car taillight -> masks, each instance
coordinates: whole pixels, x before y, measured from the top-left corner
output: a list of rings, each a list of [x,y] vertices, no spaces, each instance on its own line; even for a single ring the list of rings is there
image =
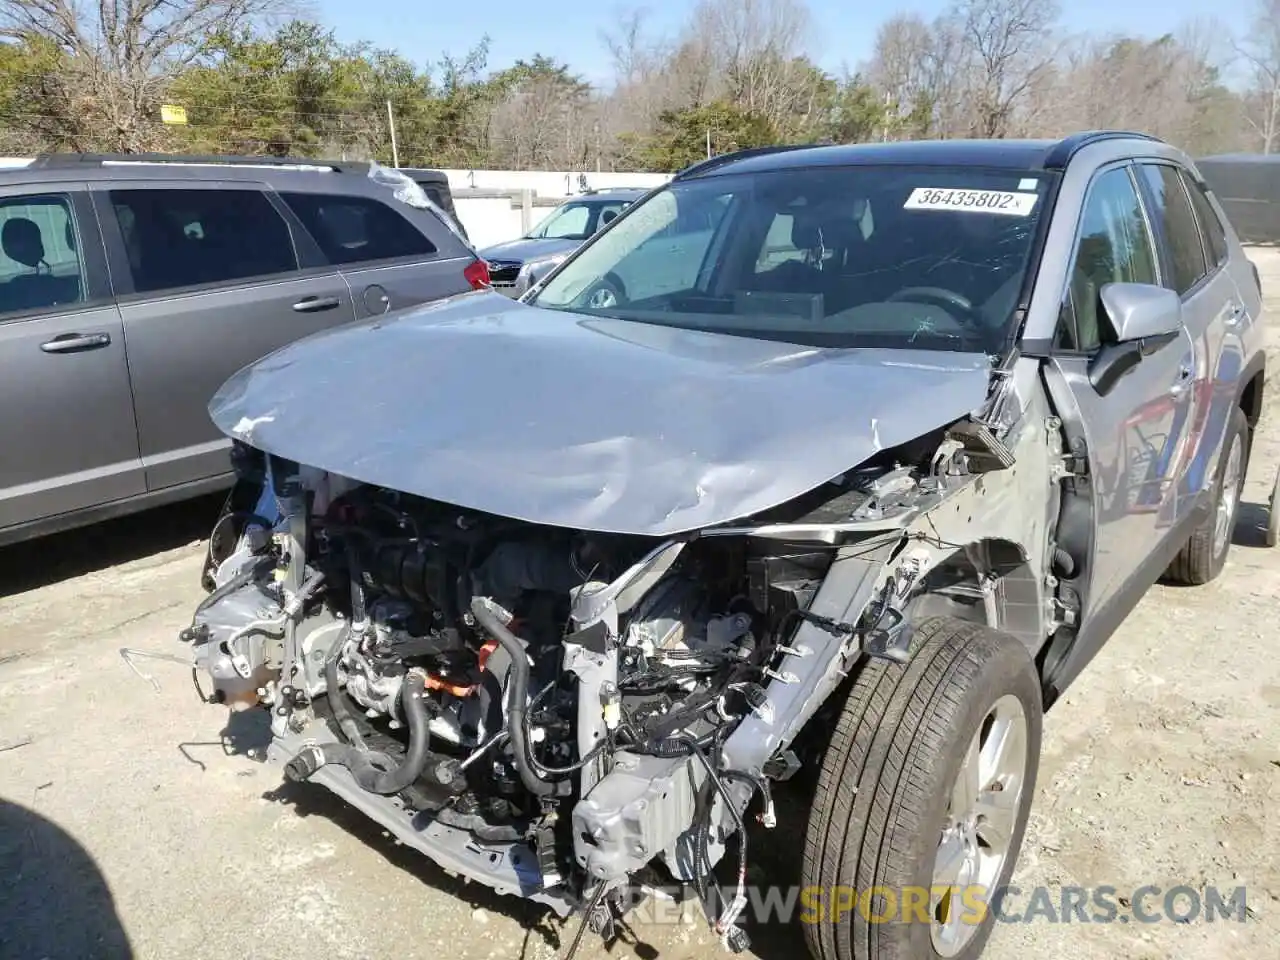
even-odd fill
[[[467,266],[462,273],[473,289],[479,290],[491,288],[490,276],[487,262],[479,258]]]

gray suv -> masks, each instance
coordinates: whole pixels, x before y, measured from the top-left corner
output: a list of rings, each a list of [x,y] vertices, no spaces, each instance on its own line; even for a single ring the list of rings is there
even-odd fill
[[[228,443],[211,422],[205,406],[217,387],[240,367],[291,341],[330,327],[473,289],[487,283],[487,268],[454,226],[415,200],[413,184],[388,170],[367,165],[241,158],[51,155],[0,173],[0,402],[0,545],[229,485]]]
[[[805,937],[818,960],[978,957],[1021,846],[1036,785],[1043,719],[1157,578],[1203,584],[1223,571],[1262,397],[1264,320],[1257,274],[1192,162],[1172,146],[1133,133],[1087,133],[1059,141],[937,142],[771,149],[716,158],[688,170],[623,213],[518,302],[487,292],[310,338],[236,374],[211,401],[212,419],[238,442],[248,510],[219,521],[233,536],[183,637],[208,700],[267,711],[284,777],[328,789],[452,872],[582,918],[580,928],[609,934],[637,884],[673,877],[697,891],[711,927],[731,951],[747,948],[744,916],[801,889]],[[756,828],[781,827],[804,848],[782,890],[747,889]],[[792,803],[773,804],[778,780]]]
[[[519,297],[525,293],[587,239],[605,228],[633,203],[644,197],[646,190],[630,188],[613,188],[590,191],[562,203],[524,236],[487,247],[479,253],[488,262],[493,289],[513,297]]]

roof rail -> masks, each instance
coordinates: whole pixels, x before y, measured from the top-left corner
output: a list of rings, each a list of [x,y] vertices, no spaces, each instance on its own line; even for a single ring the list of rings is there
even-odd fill
[[[337,172],[362,169],[368,164],[299,158],[231,155],[189,155],[154,153],[116,154],[72,153],[50,153],[38,155],[30,165],[32,168],[64,169],[82,166],[137,165],[165,164],[169,165],[263,167],[296,168]]]
[[[1101,142],[1124,139],[1135,139],[1152,142],[1163,142],[1158,137],[1141,132],[1121,130],[1097,130],[1078,132],[1067,136],[1053,146],[1044,158],[1043,167],[1047,169],[1065,169],[1071,159],[1080,151],[1086,147]]]
[[[705,173],[731,162],[754,157],[811,148],[817,145],[811,144],[790,144],[749,148],[708,158],[683,169],[674,175],[673,180],[680,180]]]

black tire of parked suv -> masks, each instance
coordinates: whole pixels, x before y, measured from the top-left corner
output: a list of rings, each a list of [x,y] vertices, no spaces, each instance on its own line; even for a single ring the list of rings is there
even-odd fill
[[[1239,485],[1230,526],[1233,530],[1248,466],[1249,440],[1249,425],[1243,410],[1235,406],[1229,419],[1212,491],[1211,508],[1198,524],[1185,544],[1165,572],[1164,579],[1169,582],[1189,586],[1206,584],[1216,578],[1224,568],[1232,540],[1230,529],[1224,542],[1215,550],[1214,536],[1219,504],[1223,496],[1223,479],[1232,443],[1239,437],[1242,447],[1242,462],[1239,474]]]
[[[913,656],[905,665],[870,659],[860,667],[825,753],[806,833],[801,891],[825,905],[821,917],[801,917],[810,951],[817,960],[925,960],[936,957],[930,923],[922,922],[922,910],[902,910],[907,891],[930,891],[949,798],[970,743],[995,703],[1010,694],[1020,702],[1026,719],[1026,763],[1004,864],[992,890],[1006,885],[1019,851],[1034,790],[1041,744],[1042,702],[1039,681],[1029,652],[1018,639],[975,623],[934,617],[919,624],[912,642]],[[994,923],[994,911],[988,910],[966,945],[951,960],[971,960],[980,954]],[[833,921],[828,906],[851,887],[860,906]],[[871,913],[862,912],[864,891],[893,891],[867,901]]]
[[[593,285],[586,294],[581,297],[581,301],[584,305],[608,308],[627,303],[627,294],[625,284],[615,273],[610,272]],[[602,294],[611,299],[608,303],[597,303],[597,298]]]

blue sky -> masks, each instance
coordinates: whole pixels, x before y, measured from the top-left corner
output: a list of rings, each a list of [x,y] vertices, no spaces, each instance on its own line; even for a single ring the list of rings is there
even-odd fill
[[[609,79],[609,60],[599,34],[616,20],[618,9],[639,5],[648,9],[653,28],[675,31],[693,4],[676,0],[642,0],[637,4],[619,4],[614,0],[484,0],[474,5],[424,3],[420,0],[315,0],[321,17],[345,41],[364,40],[393,49],[420,64],[435,64],[442,51],[461,56],[487,32],[491,39],[490,67],[498,69],[539,52],[564,62],[593,83]],[[1248,18],[1249,0],[1062,0],[1064,31],[1128,32],[1153,36],[1173,30],[1188,19],[1216,16],[1234,30],[1241,30]],[[909,10],[930,18],[950,4],[945,0],[909,0],[894,7],[855,4],[857,0],[809,0],[818,37],[810,52],[825,68],[839,72],[846,63],[851,69],[868,56],[878,24],[899,10]]]

